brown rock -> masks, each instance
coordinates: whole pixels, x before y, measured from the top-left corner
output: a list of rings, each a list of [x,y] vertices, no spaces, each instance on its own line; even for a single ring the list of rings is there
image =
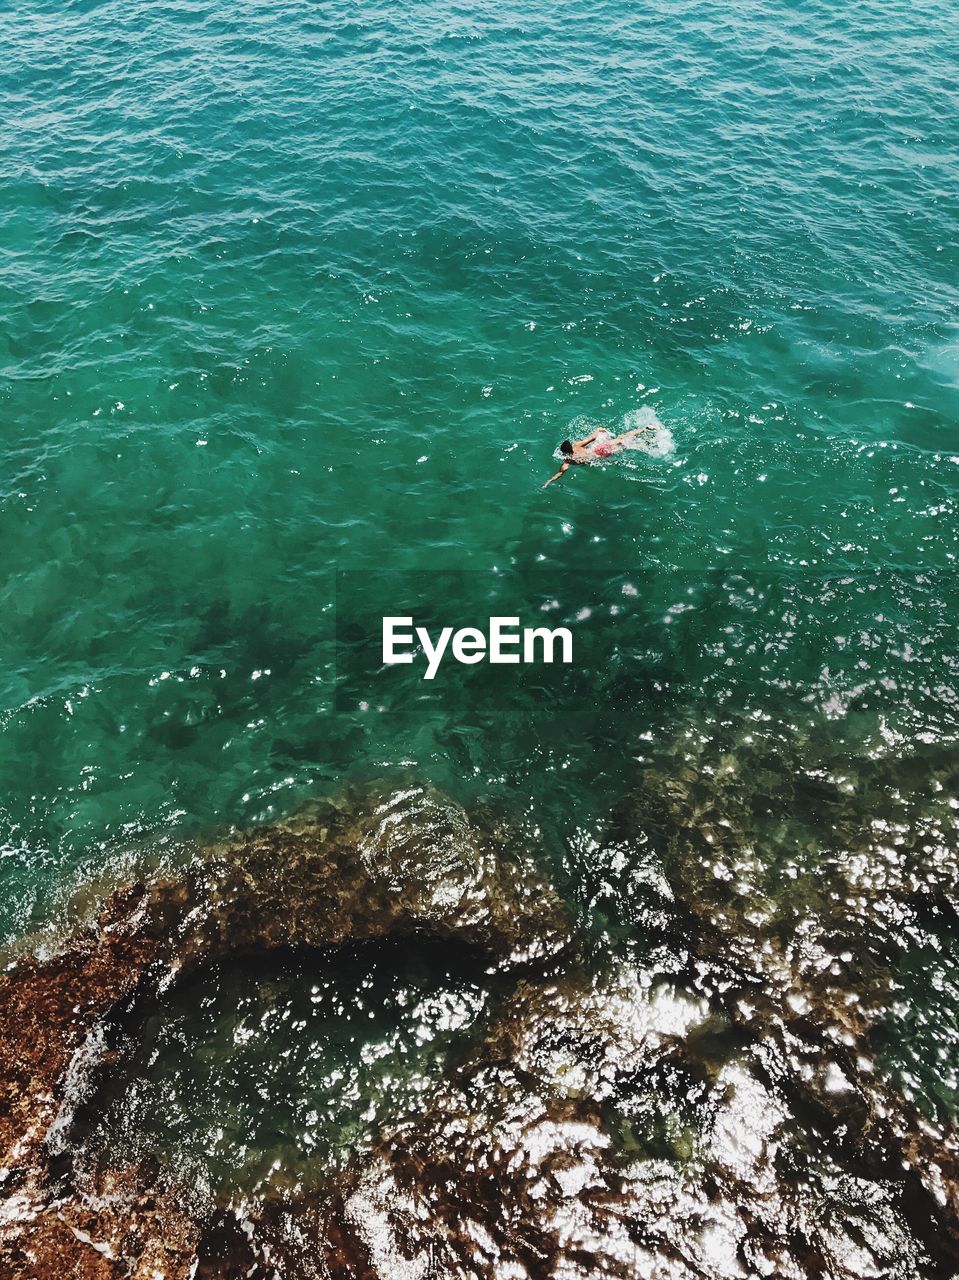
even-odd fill
[[[147,1168],[91,1172],[63,1143],[73,1108],[103,1048],[97,1035],[104,1019],[149,980],[229,954],[281,947],[330,947],[348,941],[412,932],[457,940],[482,950],[503,967],[555,953],[570,940],[559,898],[541,882],[530,862],[509,855],[501,843],[475,829],[463,813],[433,793],[414,789],[381,800],[321,805],[293,822],[251,832],[205,852],[181,881],[134,886],[114,892],[94,924],[77,932],[52,958],[24,957],[0,982],[0,1197],[0,1274],[13,1280],[117,1280],[246,1275],[269,1255],[229,1215],[211,1216],[211,1206],[192,1205],[184,1191]],[[264,1241],[277,1234],[269,1218],[284,1221],[285,1209],[266,1206],[262,1227]],[[288,1276],[312,1274],[307,1259],[289,1255]]]

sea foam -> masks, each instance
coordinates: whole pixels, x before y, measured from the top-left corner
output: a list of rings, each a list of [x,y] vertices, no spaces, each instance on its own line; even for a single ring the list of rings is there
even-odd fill
[[[627,447],[631,450],[643,452],[652,457],[666,457],[675,452],[675,441],[671,431],[661,422],[656,413],[649,405],[624,414],[619,432],[625,432],[641,428],[645,429],[644,434],[640,436]]]

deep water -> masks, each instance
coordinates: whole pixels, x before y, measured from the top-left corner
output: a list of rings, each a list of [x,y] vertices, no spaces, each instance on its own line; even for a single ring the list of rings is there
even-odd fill
[[[735,802],[763,901],[794,921],[826,911],[820,885],[843,859],[863,859],[860,883],[877,885],[898,831],[920,832],[902,894],[953,886],[956,799],[944,785],[959,729],[956,644],[959,469],[957,10],[944,0],[861,3],[446,3],[97,3],[23,3],[1,13],[0,402],[0,921],[8,945],[61,923],[74,890],[189,855],[196,840],[283,816],[350,781],[410,779],[501,815],[522,833],[590,936],[631,948],[644,938],[623,874],[595,862],[612,822],[625,822],[645,768],[664,778],[740,768]],[[897,988],[875,1041],[888,1076],[929,1115],[953,1117],[959,1021],[955,916],[941,909],[891,920]],[[377,669],[378,619],[413,608],[431,625],[471,626],[502,610],[575,630],[574,668],[444,668],[429,686],[416,668]],[[628,423],[651,407],[675,441],[664,457],[634,453],[543,487],[563,437]],[[192,1051],[201,1065],[236,1000],[261,1009],[263,983],[209,992],[214,1012]],[[296,1060],[282,1124],[297,1125]],[[240,1058],[210,1087],[229,1097]],[[301,1049],[307,1070],[328,1070],[323,1053]],[[301,998],[277,976],[280,1003]],[[189,1019],[189,992],[169,1017]]]

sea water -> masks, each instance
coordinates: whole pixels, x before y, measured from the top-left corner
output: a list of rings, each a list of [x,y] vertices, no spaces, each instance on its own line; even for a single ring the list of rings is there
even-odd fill
[[[174,863],[226,829],[279,819],[350,780],[430,783],[468,809],[481,803],[517,827],[588,928],[629,920],[629,880],[595,863],[604,830],[651,763],[667,777],[741,768],[769,887],[801,914],[794,859],[814,878],[839,817],[805,806],[788,828],[761,817],[778,775],[828,777],[859,806],[878,768],[915,822],[942,803],[929,778],[954,753],[959,717],[956,640],[959,467],[955,6],[940,0],[787,4],[461,3],[167,3],[28,3],[1,14],[0,120],[5,197],[0,215],[0,457],[0,921],[9,946],[65,926],[70,902],[141,867]],[[408,668],[378,671],[364,657],[381,615],[401,613],[413,593],[458,627],[502,611],[576,630],[572,673],[445,668],[426,694]],[[887,1022],[885,1068],[928,1109],[951,1113],[959,999],[945,976],[956,940],[943,922],[901,941],[906,1002]],[[583,422],[615,431],[651,424],[650,441],[600,467],[574,468],[545,490],[557,445]]]

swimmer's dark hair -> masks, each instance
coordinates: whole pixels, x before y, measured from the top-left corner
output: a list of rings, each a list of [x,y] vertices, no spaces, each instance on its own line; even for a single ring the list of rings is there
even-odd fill
[[[573,452],[573,446],[571,441],[568,439],[562,442],[560,446],[560,452],[566,455],[571,455]]]

